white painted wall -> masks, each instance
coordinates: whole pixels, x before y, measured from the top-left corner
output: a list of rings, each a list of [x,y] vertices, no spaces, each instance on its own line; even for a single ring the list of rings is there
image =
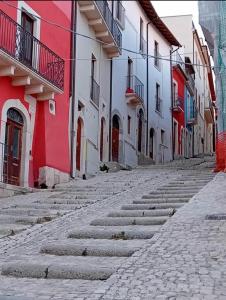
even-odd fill
[[[78,112],[76,107],[76,121],[80,115],[83,121],[84,127],[82,141],[83,145],[82,146],[81,170],[79,175],[86,174],[94,174],[99,170],[100,158],[100,138],[101,118],[104,117],[106,121],[105,124],[106,124],[104,140],[104,160],[107,160],[108,156],[108,144],[109,140],[108,135],[109,113],[110,89],[110,62],[101,44],[94,40],[88,39],[78,35],[76,49],[77,53],[75,86],[76,96],[76,105],[78,105],[79,100],[83,106],[82,111]],[[96,65],[95,80],[100,86],[100,101],[99,108],[92,102],[90,97],[91,79],[91,59],[93,53],[96,59]],[[88,21],[86,17],[79,9],[79,5],[78,3],[77,28],[77,32],[96,39],[95,33],[90,25],[88,25]],[[75,131],[77,131],[77,123],[76,125]],[[76,144],[76,136],[75,138],[75,146]]]

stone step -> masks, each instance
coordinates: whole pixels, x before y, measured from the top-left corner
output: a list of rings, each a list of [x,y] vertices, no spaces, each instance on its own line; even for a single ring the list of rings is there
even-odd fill
[[[168,199],[166,198],[162,198],[158,199],[154,198],[155,199],[147,199],[135,200],[134,199],[133,204],[147,204],[151,203],[151,204],[168,203],[186,203],[191,199],[189,198],[178,198],[176,199],[172,198]]]
[[[104,199],[108,197],[112,196],[112,194],[98,193],[79,193],[70,193],[66,192],[63,194],[58,194],[52,195],[47,199],[75,199],[84,200],[88,200],[92,198],[97,199],[95,198],[100,198]]]
[[[24,215],[20,216],[10,215],[0,215],[0,224],[15,224],[30,225],[39,224],[51,221],[52,220],[56,217],[52,216],[28,216]]]
[[[43,204],[32,202],[34,203],[24,204],[20,204],[20,208],[38,209],[47,209],[61,211],[69,211],[78,209],[87,205],[87,204],[80,204],[75,205],[69,204],[47,204],[43,203]],[[14,206],[17,207],[19,206]],[[14,207],[13,205],[12,207]]]
[[[201,189],[199,188],[183,187],[161,187],[157,189],[159,190],[157,191],[165,192],[163,193],[167,192],[182,193],[196,193]]]
[[[153,226],[139,226],[133,225],[131,226],[121,226],[110,228],[112,227],[89,227],[77,229],[72,231],[68,234],[68,238],[83,239],[112,239],[116,240],[120,239],[124,240],[139,239],[151,239],[154,235],[154,234],[158,232],[161,227],[157,225]]]
[[[164,196],[166,195],[172,197],[178,196],[183,197],[193,197],[196,192],[189,192],[185,193],[185,192],[179,190],[177,191],[172,191],[168,190],[166,191],[156,190],[158,191],[154,191],[149,194],[149,195],[153,196],[154,195],[164,195]]]
[[[17,207],[18,208],[12,208],[8,207],[10,208],[4,208],[0,210],[0,215],[11,215],[18,216],[22,215],[31,216],[52,216],[59,216],[64,214],[64,212],[58,212],[57,210],[53,210],[35,209],[29,209]]]
[[[47,255],[39,255],[41,256],[21,257],[19,261],[18,259],[7,263],[3,264],[1,274],[5,276],[11,276],[19,278],[23,278],[56,279],[72,279],[95,280],[105,280],[109,278],[123,262],[125,258],[111,257],[105,257],[104,259],[101,257],[80,257],[66,256],[62,257]]]
[[[168,217],[160,217],[156,216],[158,217],[120,217],[110,218],[108,217],[104,218],[96,219],[90,222],[90,225],[97,226],[115,226],[134,225],[161,225],[165,223],[168,219]]]
[[[13,235],[21,232],[27,229],[28,227],[28,226],[17,224],[12,224],[8,223],[10,224],[1,224],[0,227],[0,234],[3,236],[9,235]]]
[[[180,195],[176,194],[171,194],[161,193],[159,194],[152,194],[144,195],[143,194],[142,199],[191,199],[194,195],[195,194],[190,195],[186,194],[187,195],[179,194]]]
[[[60,204],[58,205],[64,204],[62,205],[69,204],[73,204],[77,205],[86,203],[87,204],[92,204],[96,201],[89,200],[83,199],[85,200],[80,199],[82,200],[76,199],[66,199],[56,198],[52,199],[50,198],[46,198],[48,199],[40,200],[39,200],[34,203],[38,204],[36,203],[45,204]]]
[[[42,246],[40,250],[41,253],[62,256],[93,256],[112,257],[116,256],[117,257],[128,257],[130,256],[141,247],[140,243],[134,243],[134,241],[110,240],[100,240],[96,239],[88,240],[79,240],[69,239],[67,240],[63,240],[55,242],[48,243]]]
[[[138,217],[155,216],[171,216],[174,211],[171,209],[162,209],[160,210],[123,210],[113,211],[108,214],[107,216],[110,217]]]
[[[181,207],[185,204],[181,203],[151,203],[149,204],[136,204],[124,205],[120,208],[123,210],[147,210],[170,209],[176,209]]]
[[[197,185],[181,184],[174,184],[176,185],[169,184],[171,185],[165,185],[164,188],[173,188],[177,189],[175,188],[180,189],[200,189],[204,187],[204,185]]]

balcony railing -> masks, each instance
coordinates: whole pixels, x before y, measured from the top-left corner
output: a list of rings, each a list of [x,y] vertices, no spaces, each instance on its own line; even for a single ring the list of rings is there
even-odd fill
[[[180,110],[184,110],[184,99],[182,97],[178,96],[176,96],[173,100],[173,108],[174,110],[178,109]]]
[[[100,87],[97,83],[93,77],[91,77],[91,84],[90,97],[93,102],[94,102],[97,107],[99,107],[100,90]]]
[[[188,77],[188,81],[190,84],[193,90],[194,90],[195,86],[195,82],[193,78],[189,72],[186,72],[186,76]]]
[[[64,60],[63,60],[45,45],[42,43],[26,30],[7,15],[0,9],[0,49],[33,71],[47,80],[60,89],[63,90],[64,84]]]
[[[162,99],[158,96],[157,95],[155,96],[156,102],[156,107],[155,108],[156,112],[160,113],[161,115],[162,113]]]
[[[181,56],[178,52],[179,51],[177,51],[173,53],[172,62],[173,65],[180,65],[183,70],[185,70],[185,64]]]
[[[110,9],[109,8],[107,1],[99,0],[94,2],[96,3],[96,4],[107,25],[118,47],[120,48],[122,44],[122,36],[121,32],[117,23],[113,17],[113,15]]]
[[[127,93],[136,93],[136,94],[139,98],[143,100],[144,98],[144,85],[135,75],[131,75],[127,77]]]

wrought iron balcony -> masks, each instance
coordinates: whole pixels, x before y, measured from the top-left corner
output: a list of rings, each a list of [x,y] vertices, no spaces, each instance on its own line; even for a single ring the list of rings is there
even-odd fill
[[[189,86],[192,93],[194,94],[195,85],[195,81],[192,76],[189,72],[186,72],[186,75],[188,79],[187,81],[187,85]]]
[[[182,97],[178,96],[177,97],[176,96],[174,100],[173,98],[173,111],[176,112],[183,112],[184,110],[184,99]]]
[[[122,35],[118,24],[116,20],[114,19],[113,14],[109,8],[108,1],[99,0],[97,1],[78,1],[80,8],[80,12],[84,13],[88,20],[88,24],[93,27],[94,32],[97,39],[103,41],[103,47],[106,51],[110,57],[119,56],[121,52],[122,40]]]
[[[137,76],[133,75],[129,75],[131,76],[127,76],[127,83],[126,96],[128,99],[127,103],[133,105],[138,105],[142,103],[143,103],[144,97],[144,84],[139,80]]]
[[[117,23],[116,22],[113,17],[113,15],[110,9],[109,10],[108,2],[103,0],[97,0],[99,1],[95,1],[95,2],[103,17],[114,38],[119,48],[121,45],[122,35]]]
[[[91,77],[91,84],[90,97],[93,102],[94,102],[97,107],[99,107],[100,90],[100,87],[97,83],[93,77]]]
[[[37,83],[45,84],[39,80],[40,76],[56,87],[62,91],[64,86],[64,60],[62,59],[45,45],[27,31],[1,10],[0,11],[0,59],[1,67],[6,67],[10,64],[20,70],[20,75],[29,75],[33,81],[37,80]],[[21,73],[20,64],[31,70],[32,74],[26,71],[28,70],[23,68],[23,74]],[[46,91],[51,91],[51,87],[47,86]],[[36,78],[31,76],[35,74],[40,75]],[[30,80],[27,81],[29,85]]]

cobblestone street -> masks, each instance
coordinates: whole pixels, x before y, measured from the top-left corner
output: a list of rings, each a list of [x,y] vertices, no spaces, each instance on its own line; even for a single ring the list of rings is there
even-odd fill
[[[226,187],[224,174],[213,175],[214,160],[210,157],[205,159],[192,159],[181,162],[175,161],[164,166],[150,166],[108,174],[104,173],[87,180],[76,180],[64,185],[58,186],[53,191],[45,191],[1,199],[0,230],[1,235],[0,244],[0,299],[18,300],[37,299],[97,299],[114,300],[173,299],[226,299],[225,275],[225,246],[223,242],[226,228],[225,220],[210,220],[205,216],[224,212]]]

